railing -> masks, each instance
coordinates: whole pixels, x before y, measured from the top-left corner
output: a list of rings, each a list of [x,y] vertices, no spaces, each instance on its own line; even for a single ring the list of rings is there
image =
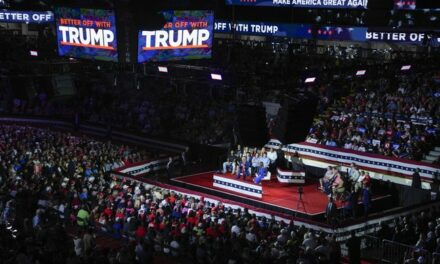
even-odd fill
[[[365,235],[361,237],[361,258],[367,260],[371,260],[377,262],[379,262],[382,258],[383,251],[382,250],[382,245],[381,247],[382,242],[380,238],[373,236],[367,235]]]
[[[390,263],[394,264],[403,263],[407,260],[412,259],[412,258],[416,260],[420,257],[424,257],[425,262],[422,263],[431,263],[432,256],[429,251],[412,246],[392,241],[387,240],[383,240],[382,244],[382,248],[383,252],[382,254],[381,263]]]

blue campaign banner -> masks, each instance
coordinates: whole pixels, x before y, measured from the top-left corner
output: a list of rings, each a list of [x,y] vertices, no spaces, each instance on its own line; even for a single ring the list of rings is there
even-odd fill
[[[116,23],[114,11],[110,10],[60,7],[55,9],[56,17],[56,28],[57,34],[58,52],[60,56],[65,56],[77,58],[118,62]]]
[[[225,21],[217,20],[214,26],[215,33],[226,33],[226,34],[234,32],[240,35],[247,35],[266,36],[279,37],[302,38],[307,39],[312,38],[312,32],[311,25],[305,24],[293,24],[277,23],[255,22],[237,22],[233,24]]]
[[[253,6],[283,7],[298,8],[327,8],[350,9],[367,9],[368,0],[225,0],[227,5]]]
[[[374,28],[368,30],[366,37],[366,41],[387,42],[391,42],[404,44],[408,44],[421,45],[425,42],[432,46],[440,46],[440,38],[435,36],[431,36],[424,31],[408,30],[402,30],[404,29],[398,31],[394,30]]]
[[[0,22],[11,23],[30,23],[35,24],[46,23],[50,23],[54,21],[54,16],[53,12],[49,11],[28,11],[8,10],[0,10]]]
[[[213,12],[204,10],[192,11],[174,10],[176,11],[164,11],[163,14],[166,22],[162,29],[154,31],[141,30],[138,34],[138,62],[141,63],[147,61],[170,61],[196,59],[204,59],[211,58],[212,52],[212,46],[214,22],[214,17]]]
[[[308,24],[289,24],[277,23],[255,22],[249,22],[239,21],[234,24],[225,21],[217,20],[214,27],[216,33],[222,33],[229,34],[233,33],[240,35],[250,35],[272,37],[286,37],[298,39],[310,39],[315,38],[318,40],[341,41],[357,41],[362,42],[366,41],[377,42],[391,42],[405,44],[422,45],[425,40],[426,32],[420,32],[409,30],[400,30],[398,31],[387,28],[382,29],[378,28],[354,27],[323,26],[312,31],[312,25]],[[430,45],[435,46],[440,46],[440,39],[433,34],[432,36],[426,36]]]
[[[329,26],[325,26],[319,28],[316,33],[316,38],[319,40],[342,41],[366,41],[366,35],[369,29],[362,27],[343,27]]]
[[[285,37],[303,39],[310,39],[314,37],[319,40],[364,41],[366,36],[367,28],[357,27],[358,28],[338,27],[333,26],[323,27],[316,29],[315,37],[312,30],[312,25],[308,24],[289,24],[277,23],[255,22],[237,22],[234,24],[220,20],[215,22],[214,28],[216,33],[232,33],[233,31],[237,34],[242,35],[253,35],[260,36],[281,37]]]

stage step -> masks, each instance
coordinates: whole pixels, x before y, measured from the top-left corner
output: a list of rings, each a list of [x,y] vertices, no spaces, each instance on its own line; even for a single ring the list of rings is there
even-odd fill
[[[435,147],[434,149],[435,151],[439,151],[440,153],[440,147]]]
[[[440,151],[435,151],[433,150],[429,152],[429,155],[432,156],[439,157],[440,155]]]
[[[425,160],[433,161],[433,162],[437,160],[438,158],[439,157],[428,155],[426,155]]]

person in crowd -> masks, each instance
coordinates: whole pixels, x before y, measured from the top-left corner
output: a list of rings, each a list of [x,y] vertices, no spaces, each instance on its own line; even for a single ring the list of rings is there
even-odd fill
[[[268,172],[268,169],[265,167],[264,166],[263,162],[260,162],[260,164],[257,171],[256,176],[254,180],[254,181],[256,184],[260,184],[261,182],[266,176]]]
[[[371,195],[370,191],[368,187],[364,185],[361,191],[362,193],[362,201],[364,209],[364,217],[367,217],[370,209],[371,197]]]
[[[255,155],[252,159],[252,174],[258,173],[257,172],[257,171],[260,165],[261,161],[260,162],[261,158],[260,160],[260,155],[257,151],[257,153],[255,153]]]
[[[223,173],[229,173],[227,172],[233,173],[235,170],[235,164],[236,156],[233,150],[231,150],[228,156],[226,161],[223,164]]]
[[[356,235],[355,231],[353,229],[351,232],[351,236],[348,240],[346,244],[348,251],[349,263],[352,264],[360,264],[361,262],[361,241]]]
[[[332,166],[328,166],[326,172],[323,177],[319,180],[320,185],[319,189],[320,189],[324,192],[328,193],[331,191],[325,191],[331,189],[329,188],[332,184],[333,179],[334,181],[335,174],[333,169]]]
[[[264,152],[263,153],[260,160],[261,160],[262,163],[263,161],[264,167],[269,168],[270,162],[269,157],[268,159],[267,154],[268,153]]]
[[[238,179],[243,178],[245,181],[246,179],[246,177],[249,176],[249,171],[250,167],[247,165],[249,165],[247,161],[246,157],[242,157],[241,160],[241,161],[238,165],[236,171],[236,178]]]

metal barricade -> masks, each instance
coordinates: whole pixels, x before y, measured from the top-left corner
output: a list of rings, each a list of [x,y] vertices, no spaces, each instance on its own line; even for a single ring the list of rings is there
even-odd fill
[[[389,263],[396,264],[405,263],[406,260],[414,259],[416,260],[421,257],[426,261],[422,263],[431,263],[432,256],[427,250],[421,249],[416,248],[416,247],[388,240],[383,240],[382,245],[382,254],[381,263]]]
[[[432,256],[432,264],[440,264],[440,253],[433,253]]]
[[[381,261],[382,255],[382,242],[380,238],[373,236],[369,235],[365,235],[361,237],[361,258],[365,260],[371,260],[377,262]]]

